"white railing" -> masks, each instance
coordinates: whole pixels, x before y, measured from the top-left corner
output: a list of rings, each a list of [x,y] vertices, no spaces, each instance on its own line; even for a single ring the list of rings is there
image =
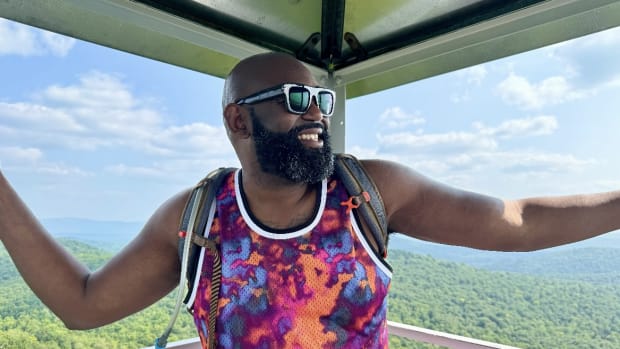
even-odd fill
[[[388,330],[390,334],[417,341],[441,346],[452,349],[518,349],[520,348],[495,343],[466,337],[409,325],[388,321]],[[169,343],[167,349],[201,349],[199,338],[195,338]],[[146,349],[154,349],[154,347],[143,348]]]
[[[388,321],[388,330],[389,334],[413,340],[442,346],[453,349],[519,349],[519,348],[471,338],[428,329],[409,325],[390,321]]]
[[[165,348],[170,349],[201,349],[201,345],[200,342],[199,337],[194,337],[196,338],[187,339],[168,343],[167,347]],[[153,345],[152,347],[144,348],[145,349],[152,349],[156,348]]]

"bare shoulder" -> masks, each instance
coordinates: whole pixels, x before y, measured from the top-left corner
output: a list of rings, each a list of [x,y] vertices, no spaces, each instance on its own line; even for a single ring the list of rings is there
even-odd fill
[[[420,230],[420,225],[433,216],[429,214],[431,208],[444,199],[453,190],[448,187],[430,179],[411,168],[393,161],[381,160],[362,160],[361,162],[375,183],[383,199],[390,229],[411,235]]]
[[[168,278],[166,287],[172,287],[177,278],[180,269],[177,246],[178,242],[178,228],[182,213],[190,193],[190,188],[173,196],[160,205],[148,220],[138,235],[117,255],[109,266],[114,269],[117,267],[122,269],[128,265],[132,265],[132,270],[136,270],[142,273],[140,277],[147,277],[160,278],[164,276]]]
[[[188,188],[171,197],[159,206],[147,222],[142,230],[141,235],[147,235],[149,239],[156,239],[162,243],[175,247],[175,251],[178,237],[177,232],[182,214],[192,189]]]
[[[160,205],[148,220],[140,232],[114,259],[118,264],[119,266],[132,265],[134,270],[140,268],[144,270],[151,269],[160,271],[171,277],[171,281],[177,278],[179,267],[178,251],[177,247],[178,239],[178,228],[185,205],[191,191],[190,189],[186,189],[173,196]],[[118,265],[116,263],[112,263],[112,266]]]
[[[389,199],[396,193],[403,194],[404,188],[409,192],[416,192],[423,189],[424,187],[432,184],[431,180],[417,172],[411,168],[393,161],[374,159],[369,160],[359,160],[367,172],[375,182],[382,195]]]
[[[399,177],[403,175],[410,176],[416,173],[411,168],[396,162],[387,160],[377,159],[360,159],[360,161],[368,173],[372,176],[374,181],[380,181],[387,178]]]
[[[397,231],[416,238],[443,243],[474,247],[489,247],[488,238],[499,227],[504,225],[502,219],[503,205],[501,200],[491,197],[449,186],[433,180],[421,174],[406,166],[394,162],[381,160],[366,160],[361,162],[376,184],[385,204],[389,227],[393,231]]]
[[[426,186],[431,185],[428,179],[412,169],[396,162],[385,160],[371,159],[373,160],[361,160],[362,164],[375,183],[383,199],[388,217],[394,212],[400,209],[402,205],[407,204],[415,203]]]

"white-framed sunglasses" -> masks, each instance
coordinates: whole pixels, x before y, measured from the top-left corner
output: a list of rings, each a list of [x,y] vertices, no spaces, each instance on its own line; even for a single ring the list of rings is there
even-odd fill
[[[288,112],[299,115],[307,113],[311,105],[312,100],[314,99],[323,116],[328,117],[333,114],[335,102],[335,92],[329,89],[319,87],[315,87],[292,83],[286,83],[268,88],[246,97],[236,100],[235,104],[241,105],[246,104],[253,104],[272,99],[281,95],[285,95],[285,102]]]

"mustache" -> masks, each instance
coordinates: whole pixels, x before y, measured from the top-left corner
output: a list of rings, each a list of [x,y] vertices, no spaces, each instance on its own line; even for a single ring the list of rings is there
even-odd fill
[[[320,128],[324,133],[326,129],[324,125],[321,123],[316,122],[316,123],[305,124],[300,126],[295,127],[290,130],[289,133],[293,134],[297,134],[302,131],[308,129],[313,129]]]

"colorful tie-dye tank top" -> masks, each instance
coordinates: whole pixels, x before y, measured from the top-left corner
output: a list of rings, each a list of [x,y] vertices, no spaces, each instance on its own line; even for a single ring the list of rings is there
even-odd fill
[[[343,204],[348,198],[346,190],[339,180],[332,178],[322,182],[316,217],[306,225],[292,232],[271,232],[253,220],[243,200],[237,183],[241,174],[237,171],[228,177],[218,192],[207,227],[209,238],[219,242],[222,262],[222,277],[216,325],[216,347],[224,348],[388,348],[387,322],[387,297],[392,271],[375,256],[362,235],[353,214]],[[189,302],[203,347],[208,348],[208,320],[213,255],[203,249],[199,262],[201,269]]]

